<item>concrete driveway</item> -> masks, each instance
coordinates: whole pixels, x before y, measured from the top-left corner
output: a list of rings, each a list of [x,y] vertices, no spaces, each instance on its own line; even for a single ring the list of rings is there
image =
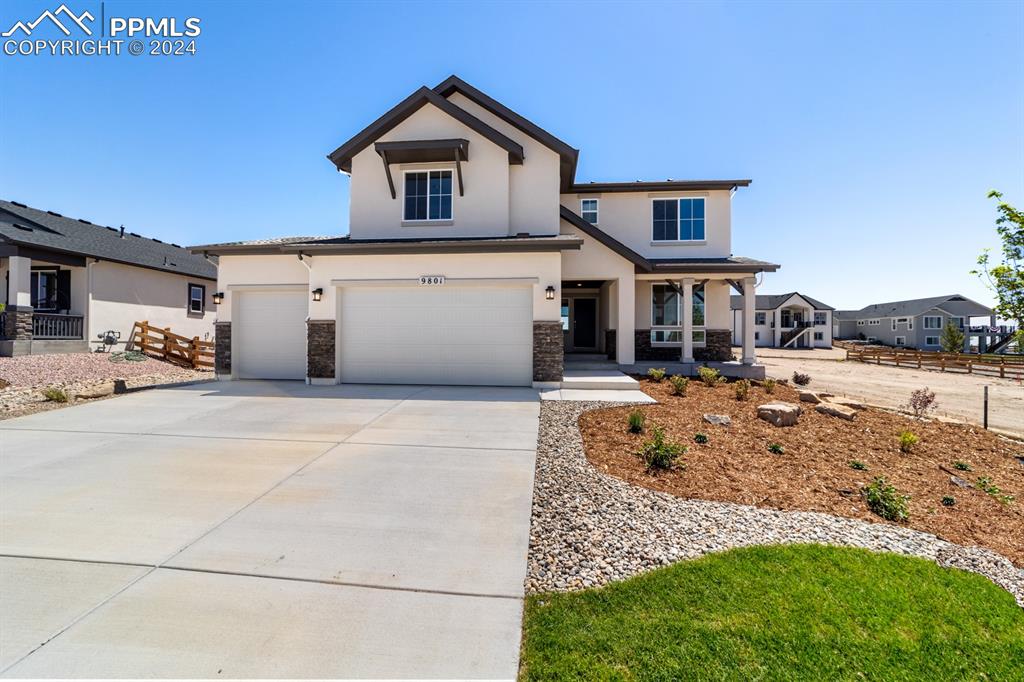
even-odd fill
[[[0,422],[0,673],[7,677],[270,677],[511,678],[516,676],[539,409],[537,392],[525,389],[376,386],[313,387],[289,382],[225,382],[174,389],[153,390],[91,404]]]

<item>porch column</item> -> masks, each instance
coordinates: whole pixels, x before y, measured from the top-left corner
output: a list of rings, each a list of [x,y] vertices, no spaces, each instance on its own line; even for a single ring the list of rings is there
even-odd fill
[[[693,355],[693,294],[694,278],[684,278],[682,281],[683,297],[682,306],[683,313],[682,328],[682,362],[691,364],[694,360]]]
[[[19,306],[31,306],[31,258],[20,256],[12,256],[8,258],[9,264],[8,301],[10,305]]]
[[[33,309],[31,303],[31,258],[11,255],[8,259],[8,302],[4,317],[4,328],[0,330],[0,334],[5,340],[0,351],[4,355],[22,355],[30,353],[33,334]]]
[[[772,342],[772,347],[778,348],[781,338],[781,322],[780,309],[775,307],[772,314],[773,315]]]
[[[743,331],[742,364],[751,365],[756,362],[755,343],[754,335],[755,301],[755,277],[743,278]]]
[[[618,278],[615,282],[617,301],[616,362],[621,365],[633,365],[635,361],[635,303],[636,293],[635,278],[631,276]]]

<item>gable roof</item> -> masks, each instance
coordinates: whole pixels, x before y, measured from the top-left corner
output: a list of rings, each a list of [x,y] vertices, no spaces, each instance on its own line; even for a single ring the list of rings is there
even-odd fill
[[[560,217],[567,222],[613,251],[646,272],[650,272],[652,268],[651,263],[645,258],[584,219],[568,208],[560,205]]]
[[[579,151],[550,133],[456,76],[452,75],[432,89],[446,99],[456,92],[458,92],[507,123],[515,127],[560,155],[560,183],[562,192],[567,191],[574,181]]]
[[[288,254],[313,256],[318,255],[432,253],[479,253],[578,250],[583,242],[578,236],[560,234],[539,236],[457,237],[432,237],[389,239],[352,239],[348,236],[334,237],[291,237],[216,244],[198,245],[189,247],[193,253],[208,253],[222,255]]]
[[[872,304],[856,311],[843,311],[841,316],[845,319],[858,319],[888,317],[910,317],[919,315],[939,307],[948,302],[958,302],[971,304],[976,307],[976,312],[972,315],[981,316],[994,314],[990,308],[958,294],[891,302]]]
[[[522,164],[524,157],[522,146],[469,113],[453,104],[427,87],[423,86],[332,152],[327,157],[340,170],[351,173],[351,161],[354,156],[427,104],[431,104],[508,152],[510,164]]]
[[[815,310],[835,310],[834,308],[817,300],[795,291],[784,294],[777,294],[755,295],[755,310],[774,310],[783,304],[794,295],[798,295],[813,306]],[[730,299],[730,306],[732,310],[741,310],[743,306],[743,297],[738,295],[732,295]]]
[[[86,220],[66,217],[54,212],[32,208],[20,203],[0,200],[0,242],[69,254],[81,255],[104,260],[207,279],[217,279],[217,268],[203,257],[191,253],[183,247],[126,231],[122,234],[121,229],[94,224]]]

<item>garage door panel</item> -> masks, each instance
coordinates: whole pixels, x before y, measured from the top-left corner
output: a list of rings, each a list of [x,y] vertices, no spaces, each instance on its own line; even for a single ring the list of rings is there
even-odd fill
[[[305,291],[260,291],[238,293],[237,319],[232,322],[236,350],[234,360],[239,378],[262,379],[305,379],[306,318],[308,314]]]
[[[354,383],[422,383],[480,385],[529,385],[532,378],[532,290],[528,287],[471,288],[446,286],[433,288],[369,288],[343,289],[341,295],[341,316],[339,327],[342,381]]]

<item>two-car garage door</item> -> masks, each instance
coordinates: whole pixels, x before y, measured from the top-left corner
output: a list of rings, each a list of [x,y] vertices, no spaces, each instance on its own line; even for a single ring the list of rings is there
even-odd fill
[[[532,377],[532,290],[530,286],[455,286],[448,284],[433,286],[339,287],[338,338],[340,362],[338,368],[342,383],[443,384],[466,385],[530,385]],[[301,379],[305,377],[307,291],[254,291],[241,293],[233,329],[236,367],[238,378]]]

